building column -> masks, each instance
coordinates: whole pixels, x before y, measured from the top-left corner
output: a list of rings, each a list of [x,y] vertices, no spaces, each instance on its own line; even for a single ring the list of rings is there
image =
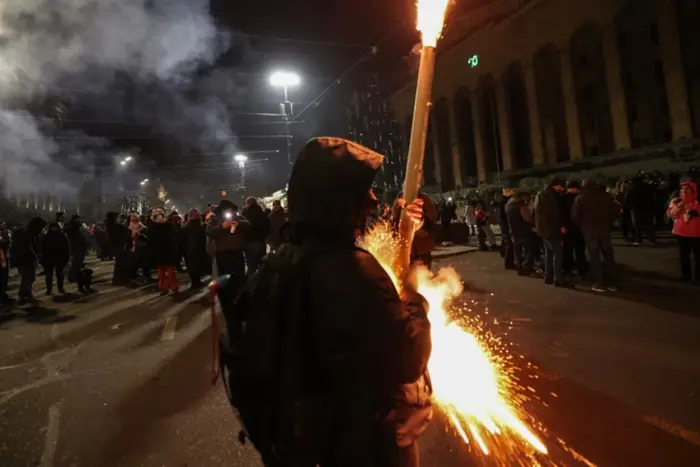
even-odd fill
[[[563,98],[564,102],[569,148],[569,153],[571,161],[581,160],[583,157],[583,145],[581,135],[579,112],[571,56],[570,46],[567,43],[560,52],[560,58]]]
[[[631,143],[626,98],[623,82],[622,72],[616,27],[614,23],[605,26],[603,32],[603,38],[602,42],[606,76],[615,146],[616,150],[630,149]]]
[[[455,107],[455,102],[451,102],[449,109],[450,123],[451,129],[450,133],[451,139],[451,155],[453,164],[454,180],[455,188],[460,187],[463,185],[459,136],[459,128],[456,116]],[[456,96],[456,93],[452,93],[453,96]],[[450,102],[449,98],[447,102]]]
[[[667,97],[672,130],[674,140],[692,137],[692,124],[688,99],[688,94],[682,59],[675,4],[674,0],[656,0],[657,8],[659,37],[664,71]]]
[[[431,104],[431,110],[429,118],[431,119],[430,123],[431,129],[431,141],[426,141],[426,145],[432,143],[433,164],[434,168],[434,173],[436,185],[440,187],[440,190],[442,190],[442,178],[441,169],[440,150],[438,142],[437,130],[436,129],[437,127],[435,119],[432,111],[433,109]]]
[[[502,77],[495,80],[494,84],[496,99],[497,115],[499,127],[500,141],[503,164],[502,171],[510,171],[515,168],[515,164],[512,143],[512,128],[510,114],[507,102],[506,84]]]
[[[470,102],[472,113],[473,127],[475,143],[475,148],[477,164],[477,185],[487,181],[487,175],[485,159],[484,139],[482,132],[482,122],[480,117],[479,98],[476,92],[475,92],[470,95]]]
[[[524,76],[527,99],[529,121],[530,127],[532,151],[533,155],[533,165],[540,165],[545,163],[545,157],[539,108],[539,103],[537,98],[535,74],[532,62],[524,64]]]

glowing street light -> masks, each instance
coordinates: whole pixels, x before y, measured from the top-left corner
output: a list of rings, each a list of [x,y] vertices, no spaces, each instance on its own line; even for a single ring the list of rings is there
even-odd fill
[[[124,159],[126,162],[130,162],[133,158],[132,156],[128,156]]]
[[[140,184],[142,186],[143,186],[149,182],[149,179],[145,179],[141,181]]]
[[[234,155],[234,160],[239,163],[238,164],[240,168],[244,168],[248,158],[245,154],[239,154],[241,153]]]
[[[299,75],[295,73],[291,72],[283,71],[278,71],[273,73],[270,77],[270,84],[275,87],[283,87],[285,94],[285,101],[288,101],[287,96],[288,88],[291,87],[297,86],[301,84],[301,79]]]
[[[276,71],[270,77],[270,84],[275,87],[282,87],[284,91],[284,102],[281,106],[283,110],[284,117],[286,121],[285,125],[285,129],[287,152],[288,161],[291,165],[291,141],[289,131],[289,122],[290,118],[293,113],[293,107],[288,98],[288,88],[292,86],[297,86],[301,84],[301,79],[299,75],[293,72],[281,71]]]

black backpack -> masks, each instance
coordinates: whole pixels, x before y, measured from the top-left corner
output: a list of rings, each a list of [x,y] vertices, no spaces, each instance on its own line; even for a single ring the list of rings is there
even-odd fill
[[[308,387],[313,374],[311,353],[305,347],[309,340],[304,338],[307,332],[305,304],[308,290],[307,267],[311,255],[303,252],[299,247],[285,243],[278,251],[268,255],[265,263],[249,280],[242,290],[234,297],[227,287],[220,288],[218,294],[226,324],[219,341],[220,370],[230,403],[235,409],[243,427],[238,439],[244,444],[249,439],[261,455],[265,466],[314,466],[318,463],[315,449],[319,447],[314,435],[321,429],[315,401],[309,395]]]

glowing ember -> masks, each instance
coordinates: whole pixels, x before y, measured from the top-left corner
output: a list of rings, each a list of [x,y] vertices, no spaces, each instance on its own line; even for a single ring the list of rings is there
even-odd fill
[[[421,32],[423,45],[427,47],[435,47],[438,39],[443,31],[444,19],[449,0],[418,0],[416,5],[417,9],[417,30]]]
[[[459,324],[449,316],[448,310],[452,311],[451,300],[462,293],[462,282],[453,268],[442,268],[436,276],[426,268],[418,268],[409,280],[428,301],[433,347],[429,368],[433,385],[434,401],[445,413],[460,437],[467,443],[473,442],[483,454],[488,455],[492,453],[500,459],[518,453],[527,455],[535,452],[547,453],[547,448],[529,428],[520,420],[516,410],[517,404],[509,378],[513,368],[508,368],[509,357],[498,354],[503,350],[498,343],[494,344],[495,338],[483,329],[480,321],[474,315]],[[391,270],[399,243],[386,224],[378,224],[361,240],[361,246],[373,254],[391,277],[396,287],[400,286],[395,273]]]

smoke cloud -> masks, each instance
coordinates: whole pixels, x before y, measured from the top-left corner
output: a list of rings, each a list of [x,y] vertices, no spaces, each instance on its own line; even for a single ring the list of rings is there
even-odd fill
[[[151,132],[178,139],[193,149],[199,150],[230,145],[233,139],[228,110],[233,95],[225,95],[236,79],[231,74],[202,76],[201,70],[214,63],[231,45],[229,35],[215,24],[209,10],[209,0],[0,0],[0,168],[6,192],[18,194],[43,188],[50,193],[75,193],[86,176],[92,173],[96,161],[103,165],[113,159],[116,152],[106,141],[66,131],[59,121],[63,110],[48,104],[47,96],[73,97],[82,114],[96,120],[133,120],[150,125]],[[42,119],[25,111],[32,105],[40,105],[42,113],[56,118]],[[133,104],[130,112],[124,113],[124,95],[132,92]]]

